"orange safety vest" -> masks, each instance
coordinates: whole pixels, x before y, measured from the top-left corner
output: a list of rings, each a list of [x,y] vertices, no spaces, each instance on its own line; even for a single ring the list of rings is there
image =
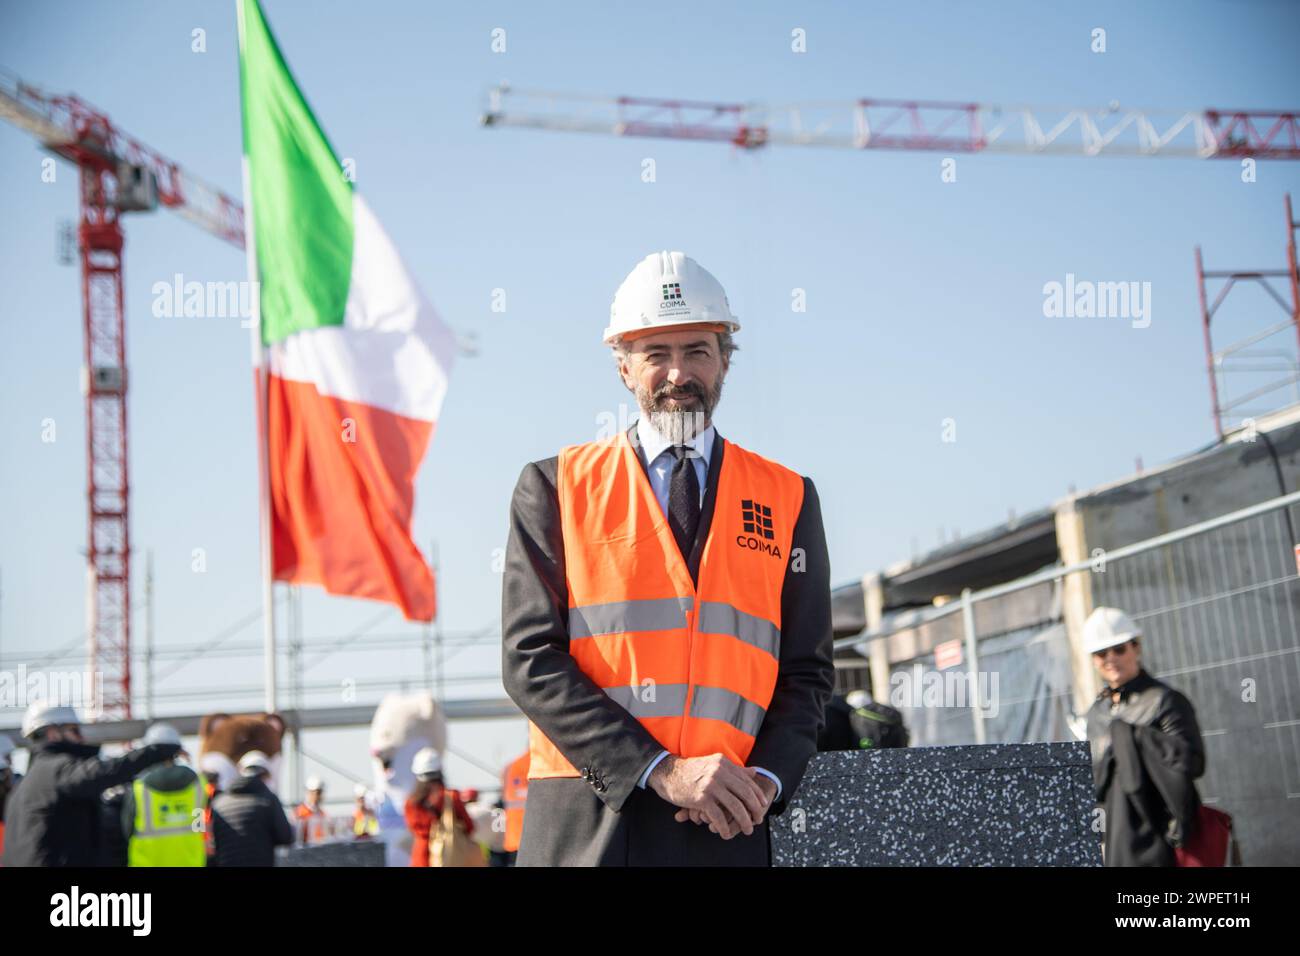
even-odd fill
[[[615,438],[566,447],[558,457],[557,484],[568,588],[569,650],[583,672],[630,713],[671,754],[690,758],[719,752],[744,767],[770,703],[778,673],[782,592],[795,522],[803,503],[804,483],[799,474],[725,440],[714,513],[704,547],[696,586],[626,432]],[[579,776],[578,770],[531,721],[529,779]]]
[[[315,843],[322,842],[326,837],[326,814],[322,807],[310,808],[305,802],[298,805],[296,809],[296,817],[299,822],[299,831],[304,843]]]
[[[212,832],[212,803],[218,788],[212,783],[205,780],[204,788],[206,796],[203,815],[204,825],[204,836],[205,850],[208,857],[214,857],[215,849]]]
[[[503,847],[506,852],[514,852],[518,850],[521,837],[527,793],[527,782],[529,774],[530,753],[526,752],[508,765],[503,775],[503,800],[505,807],[505,830]]]

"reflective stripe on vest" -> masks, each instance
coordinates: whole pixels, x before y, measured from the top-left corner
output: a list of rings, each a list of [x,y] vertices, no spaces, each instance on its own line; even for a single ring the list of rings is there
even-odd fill
[[[135,810],[134,827],[128,846],[128,865],[132,867],[184,867],[205,866],[207,854],[204,829],[195,827],[206,805],[204,783],[197,777],[193,784],[180,791],[157,791],[145,786],[143,779],[134,780],[133,787]]]
[[[674,630],[686,627],[687,616],[694,606],[693,600],[688,598],[671,598],[613,602],[599,605],[570,607],[569,634],[571,639],[638,631]],[[700,602],[697,630],[703,634],[722,634],[734,637],[767,652],[774,658],[779,658],[780,631],[771,622],[747,613],[725,602]]]
[[[779,670],[781,597],[795,523],[803,502],[804,480],[794,472],[724,440],[712,518],[695,585],[628,436],[623,432],[613,439],[568,447],[560,452],[557,479],[569,606],[569,649],[582,671],[643,725],[666,750],[683,757],[721,752],[743,766],[765,717]],[[578,772],[536,726],[530,725],[530,778],[577,776]],[[597,762],[598,755],[574,755],[579,762]]]

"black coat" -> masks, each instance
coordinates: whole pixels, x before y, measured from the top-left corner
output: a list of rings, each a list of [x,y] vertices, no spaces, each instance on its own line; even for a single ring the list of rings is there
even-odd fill
[[[264,782],[257,777],[245,776],[238,779],[225,791],[218,793],[212,802],[212,824],[214,852],[214,865],[224,867],[269,867],[274,865],[274,847],[293,844],[293,829],[280,801]]]
[[[663,749],[646,728],[583,673],[568,650],[568,598],[556,479],[558,460],[554,457],[526,465],[513,492],[503,586],[503,682],[508,695],[576,767],[590,767],[591,777],[530,780],[518,865],[768,865],[770,861],[766,818],[753,835],[724,841],[703,825],[674,821],[675,807],[637,783],[644,770]],[[769,817],[780,814],[798,786],[813,754],[834,681],[828,553],[817,492],[805,477],[803,505],[793,528],[792,554],[803,548],[804,570],[788,565],[781,595],[782,622],[777,684],[748,761],[775,774],[782,781],[782,797],[769,808]],[[695,580],[712,519],[724,449],[722,437],[715,432],[697,537],[686,563]],[[637,448],[634,425],[628,432]]]
[[[177,754],[181,747],[171,744],[152,744],[108,761],[99,759],[99,746],[67,741],[33,745],[27,773],[6,807],[4,867],[33,866],[94,866],[100,861],[102,848],[101,815],[103,811],[102,794],[111,787],[131,781],[138,773]]]
[[[122,784],[105,791],[101,796],[100,851],[100,865],[107,867],[125,867],[129,865],[129,854],[128,835],[123,831],[122,817],[127,796],[131,791],[132,784]]]
[[[1175,866],[1174,849],[1188,839],[1196,826],[1200,803],[1194,781],[1204,773],[1205,762],[1203,745],[1192,705],[1184,695],[1141,670],[1136,678],[1119,688],[1121,701],[1112,704],[1110,687],[1103,690],[1087,714],[1088,736],[1092,752],[1096,798],[1105,811],[1105,865],[1110,866]]]

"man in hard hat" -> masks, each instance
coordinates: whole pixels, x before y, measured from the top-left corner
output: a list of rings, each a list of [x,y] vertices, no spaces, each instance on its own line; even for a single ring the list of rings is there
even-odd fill
[[[355,784],[354,791],[353,836],[360,839],[369,839],[379,836],[379,824],[375,813],[372,808],[369,792],[363,784]]]
[[[829,559],[816,491],[811,480],[719,436],[713,422],[739,326],[718,280],[681,252],[661,252],[640,262],[616,292],[603,342],[612,348],[620,379],[636,398],[642,415],[626,433],[562,449],[558,456],[525,465],[513,495],[503,590],[504,687],[530,721],[529,781],[518,865],[770,865],[767,816],[781,813],[812,757],[833,679]]]
[[[299,840],[304,845],[323,842],[326,838],[327,822],[328,818],[323,805],[323,796],[324,784],[319,776],[309,776],[306,782],[306,796],[303,802],[299,804],[295,811]]]
[[[1193,706],[1183,694],[1153,677],[1142,667],[1141,644],[1142,631],[1129,615],[1113,607],[1097,607],[1084,625],[1084,649],[1090,654],[1105,686],[1087,713],[1087,735],[1091,749],[1097,801],[1104,807],[1104,863],[1109,866],[1174,866],[1175,848],[1184,845],[1195,832],[1200,804],[1194,781],[1205,772],[1204,750]]]
[[[139,772],[173,757],[180,748],[175,744],[153,743],[111,760],[100,760],[98,746],[83,742],[79,717],[72,707],[36,701],[27,709],[23,722],[23,734],[30,742],[30,757],[27,772],[6,810],[5,866],[93,866],[98,862],[102,840],[101,823],[101,794],[111,787],[132,780]]]
[[[172,758],[138,777],[127,791],[122,805],[121,826],[127,838],[127,857],[129,867],[201,867],[206,865],[205,827],[206,823],[206,783],[194,769]],[[165,723],[156,723],[149,727],[143,739],[143,744],[166,743],[182,746],[182,739],[175,727]],[[185,757],[183,748],[176,756]]]
[[[213,830],[214,864],[220,867],[270,867],[274,865],[275,847],[291,845],[294,841],[293,829],[279,799],[268,786],[271,772],[270,762],[265,753],[251,750],[239,760],[240,777],[214,798],[211,817]]]

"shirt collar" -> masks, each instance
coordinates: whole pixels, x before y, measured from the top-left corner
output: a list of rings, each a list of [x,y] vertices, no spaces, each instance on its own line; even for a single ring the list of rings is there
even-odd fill
[[[652,425],[646,417],[642,416],[637,419],[637,434],[647,465],[653,463],[671,444],[669,440],[661,435]],[[706,472],[708,471],[715,433],[714,427],[711,422],[707,428],[685,444],[696,451],[702,460]]]
[[[1154,683],[1154,679],[1146,672],[1144,668],[1140,668],[1138,673],[1127,682],[1113,687],[1106,683],[1099,694],[1099,698],[1108,698],[1118,692],[1122,700],[1134,693],[1142,690]]]

